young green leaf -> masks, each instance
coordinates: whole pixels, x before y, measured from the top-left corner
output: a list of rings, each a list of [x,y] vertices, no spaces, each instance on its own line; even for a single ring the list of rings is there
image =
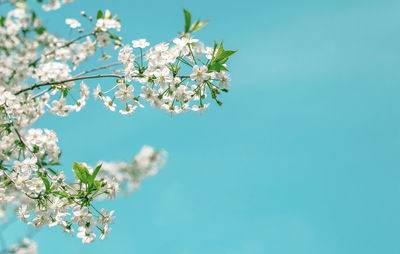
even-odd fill
[[[39,146],[35,145],[34,145],[33,149],[33,153],[38,153],[39,151]]]
[[[96,181],[98,180],[94,181],[91,187],[93,188],[91,189],[98,190],[101,188],[101,185],[100,181]]]
[[[228,71],[228,70],[223,64],[228,60],[230,56],[237,52],[239,50],[224,50],[223,43],[224,42],[221,42],[217,52],[212,59],[211,63],[209,64],[208,69],[210,71],[218,71],[216,72],[224,71]],[[218,43],[215,43],[214,48],[214,53],[217,45],[217,44]]]
[[[216,54],[215,55],[215,59],[216,59],[221,55],[224,50],[223,45],[223,41],[221,41],[220,45]]]
[[[191,26],[190,31],[191,33],[197,31],[201,29],[210,22],[210,20],[202,21],[202,22],[199,20],[198,20]]]
[[[45,184],[46,192],[47,194],[50,190],[50,183],[48,179],[44,176],[41,175],[41,178],[44,184]]]
[[[41,35],[47,30],[43,27],[38,27],[40,28],[35,28],[35,32],[39,35]]]
[[[107,32],[109,35],[110,39],[112,39],[120,41],[122,40],[116,35],[108,31]]]
[[[100,10],[98,10],[97,15],[97,19],[101,19],[104,18],[104,15],[102,11]]]
[[[33,24],[35,20],[37,17],[36,13],[33,11],[32,10],[31,23]]]
[[[94,181],[102,166],[102,163],[101,163],[98,165],[97,166],[94,171],[91,177],[92,177],[92,181]]]
[[[66,197],[65,198],[69,196],[67,192],[65,191],[56,191],[52,192],[52,194],[58,195],[62,197]]]
[[[232,55],[238,51],[239,50],[224,50],[219,56],[217,60],[217,61],[221,61],[225,60],[226,63],[227,58],[228,58]]]
[[[185,18],[185,26],[184,31],[185,33],[189,33],[191,25],[191,13],[185,9],[183,9]]]
[[[228,70],[225,66],[224,67],[222,63],[218,62],[214,62],[212,63],[208,66],[208,70],[211,71],[218,71],[216,72],[224,71],[228,71]]]
[[[88,170],[83,164],[76,162],[74,162],[73,165],[73,170],[77,178],[83,183],[89,184],[91,180],[91,176],[88,171]]]
[[[62,95],[64,98],[67,97],[67,96],[69,92],[69,90],[68,89],[64,89],[62,93]]]

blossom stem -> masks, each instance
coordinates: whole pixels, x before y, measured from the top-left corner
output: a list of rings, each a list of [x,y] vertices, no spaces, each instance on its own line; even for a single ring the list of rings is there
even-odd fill
[[[190,44],[188,44],[188,47],[190,51],[192,57],[196,65],[197,65],[197,63],[194,55],[191,48]]]

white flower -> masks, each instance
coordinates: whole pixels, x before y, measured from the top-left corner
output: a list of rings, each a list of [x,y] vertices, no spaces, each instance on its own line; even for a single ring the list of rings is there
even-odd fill
[[[42,5],[43,10],[48,11],[59,9],[61,6],[60,2],[58,1],[60,0],[49,0],[47,5]]]
[[[95,99],[99,99],[101,102],[102,98],[103,93],[102,93],[100,84],[98,84],[94,92],[93,93]]]
[[[111,14],[110,10],[106,9],[105,12],[104,16],[105,16],[106,19],[111,19],[112,17],[112,12]]]
[[[199,41],[196,39],[189,38],[185,37],[180,37],[182,38],[176,38],[172,41],[177,45],[177,47],[181,50],[188,44],[194,43]]]
[[[18,217],[23,221],[26,223],[27,223],[27,220],[30,216],[30,212],[27,208],[27,205],[26,204],[22,204],[20,208],[18,210]]]
[[[111,230],[111,229],[108,225],[104,225],[101,229],[102,234],[101,234],[99,238],[100,240],[104,240],[105,236],[107,236]]]
[[[101,210],[101,214],[102,214],[99,218],[97,222],[99,224],[105,225],[106,224],[112,224],[115,217],[113,215],[115,211],[113,210],[108,213],[108,211],[103,208]]]
[[[166,104],[163,104],[162,107],[164,109],[171,114],[178,114],[182,112],[182,109],[179,107],[175,105],[172,106],[171,104],[171,106]]]
[[[32,192],[36,194],[40,194],[38,193],[45,191],[45,186],[43,180],[39,177],[35,177],[28,181],[27,182],[27,188]]]
[[[85,206],[81,208],[79,206],[75,206],[73,210],[73,215],[75,215],[71,217],[71,223],[76,223],[80,226],[86,225],[84,224],[88,221],[89,221],[93,220],[92,216],[89,212],[89,209]]]
[[[52,103],[53,107],[51,108],[50,112],[59,116],[65,117],[66,116],[70,113],[73,108],[70,106],[66,105],[66,99],[64,98],[62,98],[57,101],[58,100],[54,100]]]
[[[93,242],[96,236],[93,232],[93,230],[82,226],[78,228],[79,232],[78,231],[77,237],[82,239],[82,243],[85,244],[87,244]]]
[[[133,62],[135,58],[133,54],[132,55],[133,50],[129,45],[125,45],[119,52],[118,56],[118,60],[122,62],[125,66],[128,64]]]
[[[80,84],[80,96],[83,98],[88,98],[89,96],[89,89],[87,85],[82,81]]]
[[[119,31],[121,26],[119,22],[114,18],[112,16],[111,12],[108,10],[106,10],[105,13],[104,18],[97,19],[96,26],[96,27],[101,29],[102,31],[106,31],[110,29],[115,29],[118,31]]]
[[[134,87],[130,85],[128,85],[124,83],[119,83],[118,86],[119,91],[115,92],[115,97],[119,99],[121,103],[127,103],[127,101],[133,99],[134,94],[133,96]]]
[[[63,231],[68,234],[72,236],[73,234],[74,228],[72,228],[72,224],[69,223],[65,221],[61,221],[60,225]]]
[[[220,81],[219,86],[220,89],[228,89],[228,87],[230,79],[227,73],[228,72],[222,71],[216,73],[216,79],[218,79]]]
[[[119,110],[119,111],[122,115],[126,115],[131,114],[134,112],[137,107],[136,105],[134,106],[130,105],[132,104],[127,104],[124,110]]]
[[[22,162],[22,166],[21,171],[24,172],[28,170],[38,171],[38,167],[36,163],[37,163],[37,158],[35,157],[30,157],[32,158],[27,158]]]
[[[111,41],[111,40],[110,36],[106,33],[101,33],[97,36],[98,46],[101,47],[107,47],[108,45]]]
[[[108,96],[105,97],[102,97],[103,101],[104,101],[104,105],[112,111],[115,111],[116,107],[116,104],[112,102],[114,101]]]
[[[33,77],[34,78],[38,81],[42,81],[44,82],[52,80],[62,80],[70,78],[70,73],[71,71],[69,67],[66,63],[56,62],[57,61],[52,61],[50,62],[44,63],[39,65]]]
[[[87,98],[83,97],[77,101],[75,106],[74,107],[76,112],[79,112],[86,104],[86,99]]]
[[[81,26],[81,24],[75,19],[71,18],[67,18],[65,21],[65,22],[68,26],[69,24],[71,28],[77,28]]]
[[[197,111],[201,113],[204,111],[205,111],[205,109],[211,104],[205,104],[201,105],[196,105],[192,106],[192,111]]]
[[[147,42],[146,39],[139,39],[137,40],[133,40],[132,43],[133,48],[143,48],[141,49],[145,48],[151,44]]]
[[[191,80],[193,80],[197,82],[199,84],[201,84],[204,80],[208,80],[210,78],[210,74],[208,72],[207,74],[208,70],[207,66],[204,65],[200,67],[198,65],[194,65],[196,66],[193,66],[193,72],[190,76]]]

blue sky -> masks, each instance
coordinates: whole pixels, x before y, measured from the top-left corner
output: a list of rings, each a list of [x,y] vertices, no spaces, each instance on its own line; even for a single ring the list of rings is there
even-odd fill
[[[91,101],[83,111],[64,119],[47,114],[36,126],[54,129],[58,134],[63,154],[64,169],[69,171],[73,161],[85,161],[93,164],[99,160],[128,160],[145,144],[166,149],[169,154],[168,163],[157,176],[147,179],[138,191],[129,197],[101,204],[116,211],[117,218],[108,239],[83,246],[77,238],[69,238],[55,229],[45,230],[36,235],[41,253],[108,253],[218,254],[355,253],[400,253],[400,159],[398,155],[400,142],[400,71],[400,2],[387,0],[373,1],[303,1],[288,0],[278,1],[177,1],[82,0],[45,16],[51,30],[67,35],[64,18],[77,17],[82,9],[94,15],[99,8],[119,12],[122,20],[122,36],[125,42],[143,37],[154,43],[171,39],[183,28],[182,8],[190,9],[193,16],[213,21],[196,36],[207,43],[224,39],[225,48],[239,49],[230,64],[232,82],[230,92],[223,97],[224,106],[213,105],[204,115],[190,113],[171,117],[148,106],[128,118],[109,112],[97,102]]]

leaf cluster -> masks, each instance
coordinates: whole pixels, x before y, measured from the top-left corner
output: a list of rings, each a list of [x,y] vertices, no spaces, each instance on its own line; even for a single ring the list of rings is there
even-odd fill
[[[225,50],[223,46],[223,42],[222,40],[219,47],[217,51],[217,48],[219,43],[218,42],[214,42],[213,56],[209,65],[208,66],[208,70],[211,71],[218,71],[216,72],[224,71],[228,71],[228,69],[223,65],[226,63],[230,56],[231,56],[239,50]]]
[[[80,182],[85,184],[88,186],[89,190],[99,190],[101,186],[101,185],[100,181],[96,180],[95,179],[100,170],[102,166],[102,164],[97,165],[95,169],[92,174],[90,174],[87,168],[83,164],[78,162],[74,162],[73,165],[73,170],[76,176],[80,181]]]
[[[192,21],[191,14],[188,10],[184,9],[183,8],[185,21],[184,32],[185,34],[190,33],[192,33],[201,29],[205,26],[210,22],[210,20],[200,21],[200,19],[196,20],[192,25]]]

